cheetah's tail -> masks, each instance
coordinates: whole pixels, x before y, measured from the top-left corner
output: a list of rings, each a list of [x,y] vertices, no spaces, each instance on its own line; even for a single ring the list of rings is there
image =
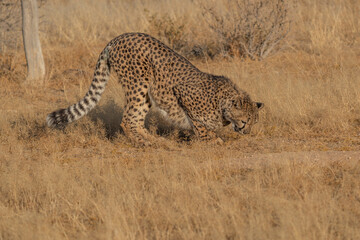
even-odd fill
[[[84,98],[78,102],[72,105],[65,109],[60,109],[51,113],[47,115],[46,122],[49,127],[58,128],[62,128],[67,124],[76,120],[77,120],[87,114],[90,110],[94,108],[99,101],[109,78],[110,72],[110,68],[108,63],[109,53],[108,45],[101,53],[98,60],[95,70],[93,80],[89,89]]]

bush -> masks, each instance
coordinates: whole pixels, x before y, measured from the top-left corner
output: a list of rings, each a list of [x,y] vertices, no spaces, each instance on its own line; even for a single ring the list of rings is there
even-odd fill
[[[157,38],[176,51],[181,51],[187,44],[186,39],[185,28],[186,22],[182,19],[175,19],[171,18],[168,14],[161,15],[157,14],[153,14],[148,16],[149,26],[148,30],[150,34],[157,37]]]
[[[288,10],[284,0],[223,0],[221,6],[207,6],[201,3],[201,5],[207,24],[219,39],[219,44],[223,51],[231,56],[248,57],[260,60],[279,50],[279,43],[285,38],[289,31],[290,27],[290,22],[288,19]]]

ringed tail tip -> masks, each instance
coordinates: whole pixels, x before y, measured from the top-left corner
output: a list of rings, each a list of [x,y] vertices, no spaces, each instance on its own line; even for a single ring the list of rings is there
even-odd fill
[[[68,123],[68,117],[67,119],[66,109],[61,109],[56,111],[55,111],[47,115],[46,120],[47,126],[51,128],[60,128]]]

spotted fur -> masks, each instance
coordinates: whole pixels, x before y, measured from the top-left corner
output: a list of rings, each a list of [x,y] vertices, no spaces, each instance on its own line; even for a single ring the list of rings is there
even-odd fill
[[[80,118],[88,113],[98,103],[107,83],[110,73],[110,69],[116,71],[119,81],[125,90],[126,104],[121,125],[126,135],[135,143],[145,144],[155,140],[144,127],[145,118],[151,106],[158,108],[175,125],[184,129],[192,129],[200,139],[210,139],[215,137],[214,131],[224,125],[232,124],[234,130],[243,133],[249,133],[252,126],[258,119],[258,110],[262,108],[263,104],[252,101],[247,93],[237,88],[228,78],[205,73],[199,70],[186,59],[156,39],[146,34],[140,33],[127,33],[117,37],[110,42],[101,53],[97,62],[93,79],[90,88],[83,99],[67,108],[55,111],[47,116],[47,123],[49,127],[61,127]]]

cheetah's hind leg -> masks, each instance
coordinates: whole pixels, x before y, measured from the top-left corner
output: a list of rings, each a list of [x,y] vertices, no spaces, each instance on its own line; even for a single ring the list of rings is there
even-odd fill
[[[151,141],[155,139],[151,135],[145,127],[145,118],[150,108],[150,104],[145,97],[141,96],[137,96],[136,98],[132,99],[127,99],[127,104],[124,111],[124,114],[121,125],[125,134],[129,139],[135,146],[146,146],[151,145]]]
[[[124,114],[121,125],[125,134],[129,139],[133,145],[138,147],[145,146],[160,146],[169,147],[166,141],[160,137],[155,136],[150,133],[145,127],[145,120],[146,116],[150,109],[151,105],[150,101],[147,95],[144,96],[140,94],[133,98],[128,98],[127,104],[124,111]]]

